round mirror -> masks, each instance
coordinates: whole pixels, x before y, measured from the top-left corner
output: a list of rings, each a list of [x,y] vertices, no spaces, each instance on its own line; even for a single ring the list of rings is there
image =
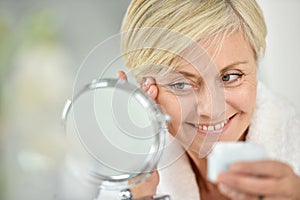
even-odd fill
[[[155,102],[136,86],[124,80],[110,79],[103,79],[94,81],[83,88],[79,93],[66,103],[63,113],[63,117],[68,145],[68,161],[77,167],[80,178],[85,181],[87,180],[107,190],[120,190],[128,188],[146,178],[155,168],[161,155],[164,146],[167,127],[168,116],[163,114]]]

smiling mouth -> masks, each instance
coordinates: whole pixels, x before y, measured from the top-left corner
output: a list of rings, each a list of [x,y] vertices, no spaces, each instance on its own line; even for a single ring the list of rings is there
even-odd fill
[[[230,124],[232,120],[236,115],[234,115],[230,117],[229,118],[224,120],[224,121],[212,124],[196,124],[187,122],[187,124],[197,129],[198,132],[203,134],[214,133],[220,133],[226,130],[229,125]]]

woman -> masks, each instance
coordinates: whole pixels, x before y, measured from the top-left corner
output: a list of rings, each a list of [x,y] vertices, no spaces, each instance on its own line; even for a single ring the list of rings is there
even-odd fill
[[[299,144],[300,122],[292,108],[272,96],[264,86],[257,81],[257,63],[260,56],[264,53],[265,47],[266,28],[262,13],[255,0],[133,0],[124,19],[122,30],[124,34],[122,39],[124,56],[126,63],[144,90],[172,117],[168,128],[171,135],[178,139],[186,151],[185,155],[173,162],[171,166],[161,169],[146,180],[132,189],[135,198],[156,194],[157,190],[171,195],[172,199],[300,199],[300,177],[296,174],[300,172],[300,151]],[[241,162],[231,165],[229,171],[219,175],[217,183],[211,183],[207,178],[207,156],[213,144],[218,141],[248,141],[263,144],[273,159],[253,162]],[[125,72],[119,72],[119,78],[126,78]]]

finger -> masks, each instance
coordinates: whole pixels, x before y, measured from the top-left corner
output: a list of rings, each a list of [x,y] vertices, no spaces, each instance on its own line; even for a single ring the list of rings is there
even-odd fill
[[[152,99],[156,99],[156,98],[158,94],[158,86],[156,85],[156,81],[152,77],[148,77],[144,79],[142,84],[141,85],[141,89],[147,93]]]
[[[226,185],[222,184],[220,184],[219,183],[218,188],[220,192],[220,193],[229,198],[233,200],[257,200],[261,199],[261,196],[263,196],[262,200],[287,200],[287,198],[278,196],[269,196],[257,195],[259,196],[254,195],[246,194],[235,190],[231,188]]]
[[[228,186],[223,184],[219,184],[218,187],[219,191],[225,196],[233,200],[257,200],[259,199],[258,196],[251,195],[244,193],[238,191],[233,189]]]
[[[239,162],[235,163],[230,166],[230,170],[231,172],[247,174],[251,174],[259,176],[265,176],[269,177],[280,178],[286,176],[286,174],[289,174],[294,171],[286,164],[278,161],[270,160],[263,160],[263,161],[243,162]]]
[[[246,175],[229,172],[227,173],[223,173],[219,175],[218,180],[219,183],[222,183],[230,187],[235,190],[252,195],[256,196],[263,195],[267,196],[271,195],[272,196],[276,195],[281,196],[285,196],[286,191],[285,190],[284,183],[283,179],[279,179],[263,177],[252,176]]]
[[[152,196],[156,194],[156,190],[159,183],[159,175],[156,169],[152,174],[143,181],[132,187],[131,189],[134,199],[141,198],[147,196]]]
[[[123,71],[119,71],[117,75],[117,78],[120,79],[128,80],[127,77],[126,73]]]
[[[144,77],[143,81],[141,85],[142,90],[146,91],[151,87],[149,86],[156,85],[156,81],[153,79],[155,78],[149,77],[145,78]]]

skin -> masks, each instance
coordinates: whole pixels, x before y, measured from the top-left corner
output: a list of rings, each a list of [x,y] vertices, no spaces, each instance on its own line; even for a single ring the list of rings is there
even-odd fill
[[[206,77],[202,77],[198,69],[192,65],[187,63],[175,68],[176,72],[192,75],[185,78],[191,82],[186,88],[197,91],[197,100],[199,108],[197,111],[199,117],[197,123],[204,124],[218,123],[226,118],[230,122],[226,129],[223,129],[219,141],[234,141],[245,140],[247,133],[255,107],[257,80],[257,66],[253,51],[249,43],[244,37],[242,32],[238,31],[225,39],[219,53],[215,56],[212,59],[220,74],[216,77],[224,83],[225,106],[224,110],[219,111],[224,113],[222,118],[218,118],[219,114],[212,113],[212,105],[208,88],[206,84],[194,84],[197,83],[205,83]],[[289,165],[280,162],[268,160],[256,162],[243,162],[233,164],[227,172],[220,174],[217,184],[210,183],[206,178],[207,170],[207,162],[206,157],[199,159],[198,153],[205,138],[205,134],[197,133],[187,151],[195,167],[198,175],[198,185],[201,191],[201,199],[258,199],[258,196],[264,195],[266,199],[300,199],[300,179],[293,171]],[[169,125],[169,132],[174,136],[178,136],[179,140],[185,137],[186,132],[180,133],[180,129],[195,131],[198,132],[196,128],[190,126],[182,117],[182,103],[175,94],[167,88],[163,87],[158,84],[151,84],[142,88],[146,93],[162,106],[172,119]],[[132,188],[135,199],[148,195],[154,195],[159,181],[159,174],[155,171],[146,181],[137,186]],[[118,78],[127,78],[124,72],[118,73]],[[214,55],[214,49],[206,49],[210,56]]]

